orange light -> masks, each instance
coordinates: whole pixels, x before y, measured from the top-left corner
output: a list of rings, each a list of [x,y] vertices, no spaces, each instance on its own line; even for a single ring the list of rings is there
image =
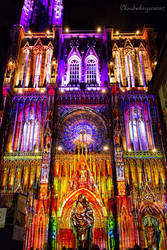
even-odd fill
[[[66,34],[67,33],[69,33],[69,28],[67,26],[65,29]]]
[[[62,146],[59,146],[57,147],[58,151],[62,151],[63,150]]]
[[[28,30],[28,34],[32,34],[31,30]]]
[[[136,32],[137,36],[140,32],[138,29]]]
[[[116,35],[119,35],[119,31],[116,31]]]
[[[45,90],[43,89],[41,89],[41,93],[44,93]]]
[[[49,36],[50,32],[48,29],[46,32]]]
[[[98,27],[97,30],[98,34],[99,33],[102,31],[101,27]]]
[[[109,148],[106,144],[103,148],[104,151],[108,151],[109,149]]]

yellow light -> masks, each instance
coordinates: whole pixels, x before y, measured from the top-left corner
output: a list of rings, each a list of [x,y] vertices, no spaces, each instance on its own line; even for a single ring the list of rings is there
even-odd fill
[[[154,64],[155,67],[157,65],[157,61],[155,61]]]
[[[62,146],[59,146],[57,147],[58,151],[62,151],[63,147],[62,149]]]
[[[31,30],[28,30],[28,34],[32,34]]]
[[[35,153],[38,153],[38,149],[35,149]]]
[[[60,89],[60,92],[63,93],[64,93],[64,89]]]
[[[156,148],[155,147],[152,151],[155,153],[156,152]]]
[[[116,35],[119,35],[119,31],[116,31]]]
[[[44,89],[41,89],[41,93],[44,93]]]
[[[141,32],[138,30],[137,29],[136,34],[139,34]]]
[[[104,151],[108,151],[109,149],[109,148],[106,144],[103,148]]]
[[[132,150],[130,149],[128,149],[128,152],[132,152]]]
[[[110,66],[114,65],[113,64],[112,60],[110,63]]]
[[[98,34],[99,33],[102,31],[101,27],[98,27],[97,30]]]
[[[49,36],[50,32],[48,29],[46,32]]]
[[[14,150],[10,149],[10,153],[14,152],[12,151]]]
[[[19,91],[19,94],[22,94],[22,89],[19,89],[18,93]]]
[[[106,91],[106,89],[102,89],[102,93],[105,93]]]
[[[67,33],[69,33],[69,28],[67,26],[65,29],[66,34]]]

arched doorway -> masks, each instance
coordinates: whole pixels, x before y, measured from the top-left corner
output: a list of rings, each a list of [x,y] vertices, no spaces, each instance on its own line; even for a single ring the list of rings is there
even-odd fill
[[[89,190],[84,188],[81,188],[71,193],[68,197],[62,204],[62,205],[58,211],[58,218],[59,226],[58,224],[57,243],[57,249],[61,249],[64,246],[70,248],[68,247],[73,247],[73,249],[76,245],[76,236],[74,233],[73,227],[71,221],[71,215],[73,210],[75,206],[79,195],[84,195],[89,204],[93,211],[94,221],[93,232],[92,243],[98,244],[100,248],[107,248],[107,222],[106,224],[107,218],[107,213],[105,208],[100,198]]]

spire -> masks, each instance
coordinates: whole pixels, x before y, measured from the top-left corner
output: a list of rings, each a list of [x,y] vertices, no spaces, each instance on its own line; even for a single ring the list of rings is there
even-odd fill
[[[42,31],[53,26],[60,26],[62,25],[63,13],[62,14],[63,9],[63,5],[62,0],[24,0],[24,3],[20,20],[20,25],[22,25],[26,32],[29,28],[33,28],[36,31]]]

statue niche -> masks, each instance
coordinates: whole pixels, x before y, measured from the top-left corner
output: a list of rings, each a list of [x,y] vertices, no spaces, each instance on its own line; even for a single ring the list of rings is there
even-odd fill
[[[92,191],[95,191],[95,185],[92,174],[91,174],[87,163],[84,156],[82,154],[80,158],[80,159],[77,165],[76,172],[76,174],[72,182],[71,188],[72,190],[80,188],[86,188]]]
[[[72,212],[71,217],[71,221],[76,234],[77,240],[77,247],[81,246],[80,247],[89,249],[89,247],[91,244],[92,240],[92,236],[94,220],[93,211],[91,207],[86,199],[84,195],[80,194],[78,197],[76,204]]]
[[[160,227],[159,222],[156,217],[152,216],[147,216],[143,218],[143,222],[145,234],[147,244],[147,248],[150,250],[158,250],[159,248],[159,246],[161,235]]]

